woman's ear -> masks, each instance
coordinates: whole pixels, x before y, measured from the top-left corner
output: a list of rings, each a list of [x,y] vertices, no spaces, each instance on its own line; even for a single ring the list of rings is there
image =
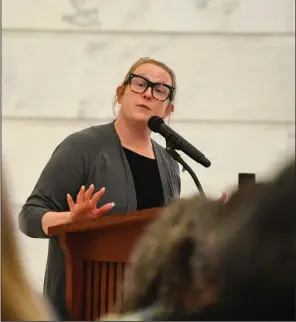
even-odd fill
[[[116,93],[117,101],[120,105],[121,103],[121,101],[123,93],[123,88],[122,86],[118,86],[116,90]]]
[[[172,113],[174,112],[174,105],[173,103],[169,103],[165,110],[165,111],[162,117],[164,120]]]

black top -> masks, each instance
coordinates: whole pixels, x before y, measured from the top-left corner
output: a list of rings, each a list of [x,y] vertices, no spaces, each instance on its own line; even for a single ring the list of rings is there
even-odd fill
[[[157,163],[156,159],[151,159],[136,153],[124,147],[123,146],[124,151],[129,163],[131,170],[134,182],[136,192],[137,202],[137,210],[139,210],[157,207],[162,207],[164,204],[164,199],[161,181]]]

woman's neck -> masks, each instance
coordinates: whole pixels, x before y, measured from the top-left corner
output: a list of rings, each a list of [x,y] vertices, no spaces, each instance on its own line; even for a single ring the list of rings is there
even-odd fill
[[[120,139],[122,145],[128,148],[132,148],[142,150],[152,149],[151,136],[151,132],[147,125],[143,123],[138,123],[134,121],[129,121],[119,117],[114,124],[116,131]]]

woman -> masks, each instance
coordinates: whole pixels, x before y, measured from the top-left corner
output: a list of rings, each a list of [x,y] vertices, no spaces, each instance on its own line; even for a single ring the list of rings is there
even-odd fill
[[[7,197],[5,188],[3,188],[3,180],[2,183],[1,209],[2,217],[2,223],[1,246],[2,251],[1,276],[2,285],[1,288],[1,302],[2,306],[1,313],[1,321],[48,321],[54,319],[54,315],[50,316],[50,312],[46,306],[33,292],[29,284],[22,265],[15,234],[11,221],[11,214],[9,213]]]
[[[94,126],[73,134],[68,137],[57,147],[42,173],[32,193],[27,200],[19,215],[19,225],[22,232],[33,238],[48,238],[48,227],[81,219],[87,216],[98,216],[104,214],[123,213],[148,208],[163,206],[171,200],[180,197],[180,180],[178,164],[167,154],[166,150],[151,139],[151,133],[147,125],[148,118],[155,115],[166,119],[174,109],[173,103],[176,90],[176,79],[173,71],[163,63],[147,58],[142,58],[135,63],[128,72],[121,85],[117,88],[115,101],[121,106],[115,122],[99,126]],[[63,252],[56,237],[52,237],[49,241],[49,248],[44,287],[44,291],[62,319],[67,319],[67,314],[65,300],[65,269]],[[77,196],[74,204],[72,196]],[[94,194],[95,189],[101,189]]]

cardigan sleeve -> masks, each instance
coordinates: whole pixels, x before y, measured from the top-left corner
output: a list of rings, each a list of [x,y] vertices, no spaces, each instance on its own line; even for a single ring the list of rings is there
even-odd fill
[[[84,138],[78,132],[68,137],[56,148],[41,174],[31,194],[22,208],[19,217],[19,227],[21,231],[29,237],[38,238],[45,238],[49,237],[42,231],[41,220],[42,216],[47,212],[52,211],[57,212],[68,211],[68,207],[66,195],[69,193],[75,198],[81,186],[84,182],[86,169],[85,165],[84,144]]]

